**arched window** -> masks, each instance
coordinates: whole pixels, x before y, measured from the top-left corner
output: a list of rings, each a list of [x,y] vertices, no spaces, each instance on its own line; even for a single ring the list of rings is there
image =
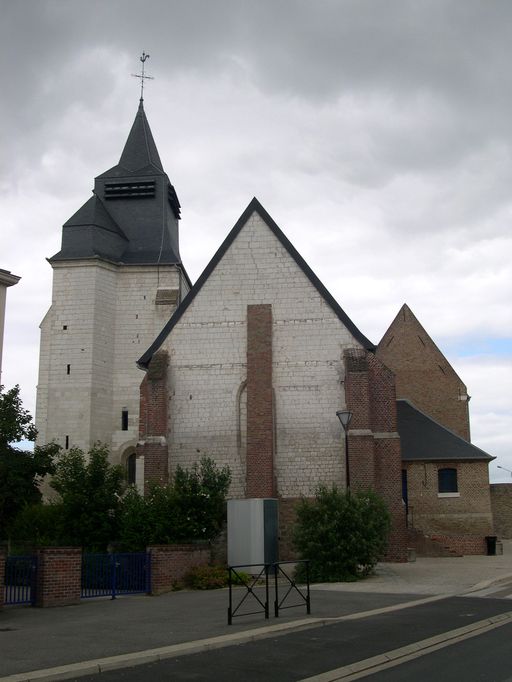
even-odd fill
[[[438,493],[458,493],[457,469],[453,468],[443,468],[438,470]]]
[[[126,460],[126,469],[127,481],[129,485],[135,485],[136,481],[136,453],[131,453]]]

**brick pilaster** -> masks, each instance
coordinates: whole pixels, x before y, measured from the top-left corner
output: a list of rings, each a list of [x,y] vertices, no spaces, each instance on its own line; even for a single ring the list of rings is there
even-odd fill
[[[150,483],[166,484],[169,476],[167,430],[168,432],[168,394],[167,377],[168,355],[166,351],[161,350],[154,355],[148,368],[146,375],[141,384],[140,391],[139,442],[136,449],[137,457],[144,457],[144,489],[146,493]]]
[[[354,412],[349,432],[349,448],[351,479],[351,488],[355,490],[373,489],[386,501],[392,520],[392,525],[386,557],[388,561],[407,561],[407,534],[405,512],[401,490],[401,460],[400,441],[397,431],[394,375],[371,353],[361,350],[350,350],[344,354],[346,374],[345,383],[347,408]]]
[[[80,548],[64,547],[62,548],[47,548],[38,550],[37,555],[38,562],[37,571],[36,606],[43,607],[63,606],[80,603],[81,583],[81,571],[82,553]]]
[[[269,304],[247,305],[247,436],[246,493],[247,497],[276,497],[276,488],[274,470],[274,438],[272,376],[272,306]]]

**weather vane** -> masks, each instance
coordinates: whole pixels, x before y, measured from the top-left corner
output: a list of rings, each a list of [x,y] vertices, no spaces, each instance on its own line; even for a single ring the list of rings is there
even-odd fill
[[[140,100],[143,101],[144,83],[145,79],[153,80],[155,78],[146,74],[145,73],[145,61],[151,56],[143,52],[140,58],[142,65],[141,70],[141,74],[131,74],[132,76],[141,79],[141,93]]]

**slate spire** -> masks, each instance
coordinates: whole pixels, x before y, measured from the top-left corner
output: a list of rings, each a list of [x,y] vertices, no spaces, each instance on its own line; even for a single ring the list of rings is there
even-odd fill
[[[56,261],[97,258],[121,264],[180,264],[178,222],[180,218],[180,204],[175,190],[163,168],[145,112],[142,98],[118,164],[95,178],[94,195],[63,227],[61,251],[51,258],[51,262]]]
[[[144,109],[142,99],[140,99],[138,110],[127,140],[119,161],[119,165],[133,173],[152,165],[156,171],[164,172],[162,165]]]

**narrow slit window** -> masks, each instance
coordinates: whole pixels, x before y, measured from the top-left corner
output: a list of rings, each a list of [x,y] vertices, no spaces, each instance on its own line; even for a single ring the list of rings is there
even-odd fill
[[[69,435],[66,435],[65,438],[65,448],[66,450],[69,449]]]
[[[135,485],[136,481],[136,456],[133,452],[127,459],[126,463],[127,475],[127,483],[130,485]]]
[[[66,374],[69,375],[70,375],[71,365],[69,364],[67,364],[66,369]]]
[[[122,409],[121,420],[121,428],[124,432],[128,430],[128,411],[127,407]]]

